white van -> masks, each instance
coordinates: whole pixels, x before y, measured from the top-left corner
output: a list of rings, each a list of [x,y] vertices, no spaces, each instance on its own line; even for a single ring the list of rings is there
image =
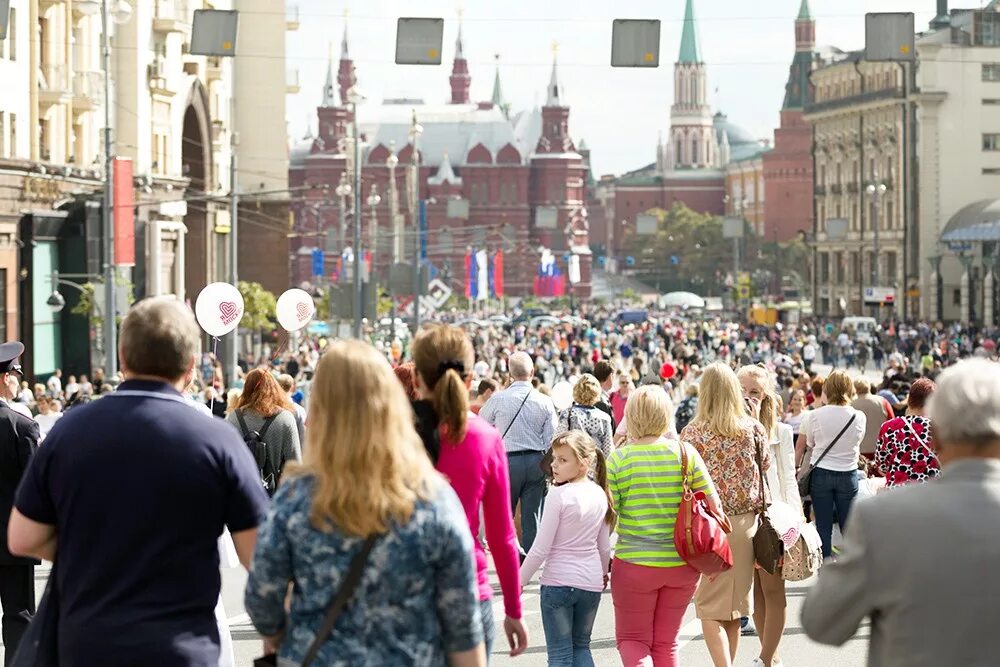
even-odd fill
[[[880,328],[874,317],[864,317],[852,316],[843,318],[841,325],[841,330],[853,331],[855,341],[869,343],[874,335]]]

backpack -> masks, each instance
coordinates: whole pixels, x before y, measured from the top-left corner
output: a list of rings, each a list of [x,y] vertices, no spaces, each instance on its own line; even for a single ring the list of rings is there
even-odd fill
[[[277,414],[265,419],[260,431],[252,431],[248,428],[241,411],[237,410],[236,415],[239,422],[244,441],[254,459],[260,474],[262,485],[269,497],[273,496],[277,488],[279,473],[277,467],[268,452],[268,447],[264,439],[267,430],[276,418]]]
[[[693,419],[697,410],[697,398],[693,396],[689,396],[680,402],[675,413],[675,428],[678,433],[684,429]]]

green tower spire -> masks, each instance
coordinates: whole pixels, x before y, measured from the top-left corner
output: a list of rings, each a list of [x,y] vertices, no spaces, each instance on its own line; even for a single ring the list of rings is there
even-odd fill
[[[808,0],[802,0],[800,7],[799,13],[797,18],[800,20],[811,20],[811,14]]]
[[[686,4],[681,43],[678,63],[702,63],[697,36],[697,28],[695,22],[693,6],[693,0],[687,0]]]

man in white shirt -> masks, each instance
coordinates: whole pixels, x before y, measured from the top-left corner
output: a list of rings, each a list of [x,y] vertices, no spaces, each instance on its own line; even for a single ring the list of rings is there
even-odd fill
[[[80,390],[80,385],[76,382],[76,376],[70,375],[67,380],[65,387],[66,397],[70,398]]]
[[[61,396],[62,393],[61,370],[57,368],[47,381],[46,385],[50,395],[57,398]]]

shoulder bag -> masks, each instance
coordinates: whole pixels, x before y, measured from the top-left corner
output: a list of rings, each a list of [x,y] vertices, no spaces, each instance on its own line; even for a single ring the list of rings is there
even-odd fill
[[[364,542],[360,552],[352,560],[346,577],[339,589],[326,613],[323,622],[307,652],[300,667],[309,667],[316,657],[321,647],[331,633],[338,619],[360,583],[366,563],[378,536],[372,535]],[[253,667],[277,667],[277,654],[269,654],[254,660]]]
[[[800,495],[804,499],[810,492],[811,473],[846,432],[856,419],[856,413],[854,413],[842,429],[826,449],[822,453],[815,464],[810,465],[806,473],[798,479],[798,484]]]
[[[758,565],[769,574],[774,574],[779,568],[784,552],[784,547],[781,537],[771,523],[766,513],[767,505],[765,498],[765,471],[763,467],[763,439],[755,433],[754,438],[756,445],[756,458],[760,481],[760,496],[761,508],[757,516],[757,528],[752,540],[755,559]]]
[[[674,546],[680,557],[689,565],[705,576],[713,576],[733,568],[733,557],[727,536],[731,531],[732,527],[727,517],[716,514],[709,505],[703,491],[692,491],[688,469],[689,461],[686,443],[678,442],[680,451],[682,484],[682,495],[678,510],[674,528]]]

